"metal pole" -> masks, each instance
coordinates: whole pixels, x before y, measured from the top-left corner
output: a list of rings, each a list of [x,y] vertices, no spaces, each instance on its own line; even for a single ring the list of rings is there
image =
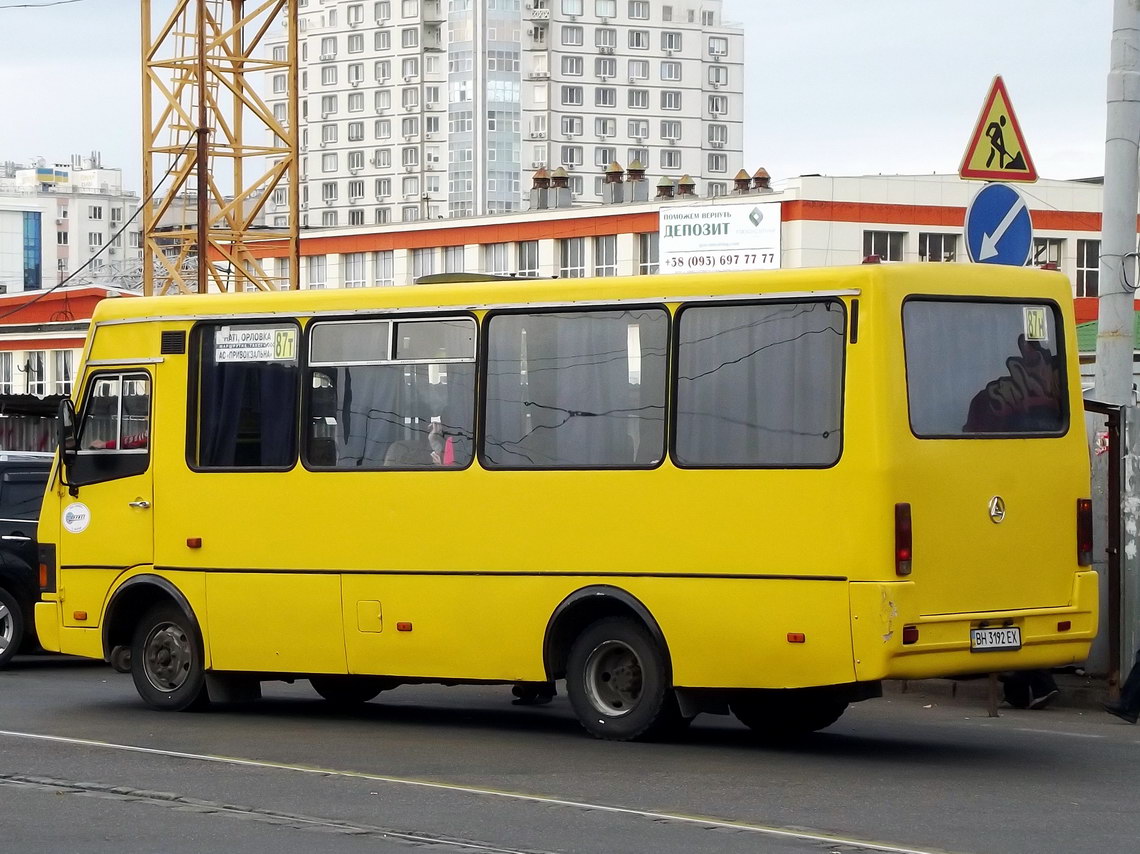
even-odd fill
[[[1096,371],[1096,397],[1100,401],[1122,405],[1131,404],[1134,342],[1133,325],[1133,290],[1125,284],[1135,285],[1135,263],[1131,262],[1137,246],[1138,143],[1140,139],[1140,0],[1114,0],[1113,33],[1111,47],[1111,62],[1107,88],[1107,121],[1105,154],[1104,205],[1100,262],[1100,289]]]

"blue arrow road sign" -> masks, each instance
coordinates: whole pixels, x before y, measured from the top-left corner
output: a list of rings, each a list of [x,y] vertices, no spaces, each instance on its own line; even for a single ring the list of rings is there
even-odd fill
[[[967,208],[964,226],[968,256],[976,263],[990,263],[1023,266],[1028,262],[1033,242],[1032,222],[1027,204],[1021,194],[1014,187],[1004,184],[992,183],[984,186],[977,192]]]

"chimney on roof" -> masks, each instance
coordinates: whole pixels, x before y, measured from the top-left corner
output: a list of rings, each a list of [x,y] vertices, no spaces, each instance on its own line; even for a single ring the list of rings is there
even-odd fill
[[[629,164],[628,171],[628,182],[639,182],[645,180],[645,166],[641,163],[639,159],[635,159]]]
[[[751,179],[747,172],[742,169],[736,174],[734,181],[734,193],[743,195],[748,193],[750,189]]]
[[[549,173],[545,168],[541,166],[533,175],[532,188],[529,195],[530,201],[529,210],[545,210],[552,206],[552,196],[550,188],[551,183]]]
[[[645,202],[649,200],[650,185],[645,179],[645,168],[639,160],[635,159],[628,165],[625,193],[628,202]]]
[[[675,186],[673,180],[663,176],[657,183],[657,199],[673,199]]]
[[[603,204],[619,204],[625,201],[625,186],[623,182],[624,172],[621,166],[615,161],[606,167],[602,189]]]
[[[678,190],[678,196],[683,197],[696,197],[695,188],[696,182],[687,174],[682,177],[677,186]]]
[[[771,191],[770,183],[771,178],[767,170],[762,167],[753,174],[753,189],[759,191]]]
[[[550,186],[550,179],[548,171],[544,167],[540,167],[533,175],[533,189],[548,189]]]
[[[569,176],[565,168],[559,167],[551,173],[551,188],[549,192],[549,208],[569,208],[572,204],[572,193],[569,187]]]

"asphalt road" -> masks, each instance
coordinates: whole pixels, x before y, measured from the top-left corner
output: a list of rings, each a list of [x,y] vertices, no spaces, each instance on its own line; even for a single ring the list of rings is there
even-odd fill
[[[153,713],[139,702],[129,678],[98,664],[48,657],[27,657],[0,674],[0,849],[6,853],[82,851],[86,854],[150,852],[461,852],[751,852],[789,854],[856,851],[1134,854],[1140,847],[1140,730],[1091,709],[1051,708],[1040,712],[1008,710],[990,720],[976,700],[900,693],[856,705],[831,729],[793,744],[763,744],[732,719],[701,716],[683,740],[669,744],[620,744],[596,741],[580,732],[563,697],[540,709],[513,707],[507,687],[403,687],[351,712],[335,712],[306,685],[267,684],[262,702],[185,714]]]

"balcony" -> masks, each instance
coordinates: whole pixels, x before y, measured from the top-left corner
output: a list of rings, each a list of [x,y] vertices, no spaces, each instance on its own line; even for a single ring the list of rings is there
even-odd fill
[[[443,7],[441,0],[424,0],[422,7],[422,15],[424,23],[435,24],[441,24],[446,23],[447,15]]]

